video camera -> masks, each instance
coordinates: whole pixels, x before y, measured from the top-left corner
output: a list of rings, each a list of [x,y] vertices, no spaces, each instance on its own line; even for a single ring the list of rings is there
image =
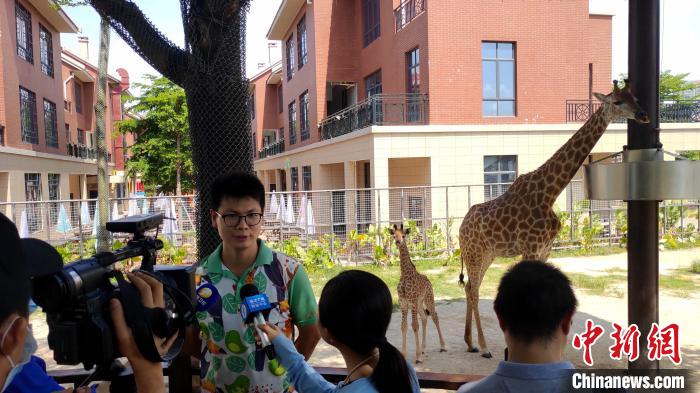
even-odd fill
[[[52,274],[33,278],[33,300],[46,312],[49,329],[48,341],[57,363],[72,365],[82,363],[87,371],[95,366],[108,367],[113,360],[121,356],[118,350],[109,310],[109,299],[118,298],[122,303],[127,323],[132,330],[136,344],[144,357],[155,362],[170,360],[178,355],[184,344],[185,327],[194,321],[194,271],[192,267],[155,266],[156,251],[163,248],[163,242],[154,236],[146,236],[145,232],[157,228],[163,221],[162,213],[127,217],[106,223],[107,231],[133,234],[132,239],[120,250],[98,253],[91,257],[73,262]],[[126,281],[122,272],[113,268],[115,263],[137,257],[142,257],[140,271],[150,275],[162,282],[164,287],[165,308],[147,308],[142,305],[139,292],[133,285]],[[172,336],[176,331],[180,334],[167,354],[161,357],[153,341],[153,334],[163,338]]]

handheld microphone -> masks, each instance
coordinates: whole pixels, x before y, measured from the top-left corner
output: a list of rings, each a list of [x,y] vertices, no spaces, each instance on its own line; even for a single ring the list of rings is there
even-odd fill
[[[276,355],[273,346],[266,333],[261,330],[258,325],[266,323],[266,319],[272,307],[266,294],[260,294],[258,288],[253,284],[246,284],[241,288],[240,293],[242,301],[240,308],[240,314],[246,324],[253,324],[261,340],[265,352],[269,360],[274,359]]]

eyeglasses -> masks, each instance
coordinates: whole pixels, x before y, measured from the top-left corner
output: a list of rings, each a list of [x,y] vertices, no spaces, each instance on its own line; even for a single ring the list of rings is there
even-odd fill
[[[223,220],[225,225],[231,227],[235,227],[239,225],[242,219],[245,219],[246,224],[251,227],[259,224],[262,220],[263,214],[259,213],[249,213],[245,215],[241,215],[234,213],[221,214],[217,211],[213,211]]]

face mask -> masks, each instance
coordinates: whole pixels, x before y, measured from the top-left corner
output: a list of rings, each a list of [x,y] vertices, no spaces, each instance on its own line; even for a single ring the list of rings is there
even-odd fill
[[[20,373],[22,369],[30,360],[32,355],[36,352],[38,345],[34,337],[30,326],[28,324],[27,329],[27,333],[24,344],[23,343],[22,357],[19,363],[15,364],[10,355],[5,355],[12,368],[6,379],[3,387],[0,392],[4,391],[12,382],[15,377]],[[7,335],[10,330],[19,317],[16,317],[5,332],[0,341],[0,346],[1,348]]]

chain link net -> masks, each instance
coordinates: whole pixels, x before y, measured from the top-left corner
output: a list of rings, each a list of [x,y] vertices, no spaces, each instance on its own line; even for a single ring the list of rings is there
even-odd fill
[[[90,0],[95,9],[109,20],[111,25],[123,39],[153,67],[185,90],[187,98],[197,200],[197,250],[200,258],[210,254],[220,242],[218,235],[209,223],[210,187],[216,177],[223,173],[234,171],[253,172],[253,147],[247,106],[249,93],[248,82],[244,75],[245,53],[245,24],[250,0],[180,0],[185,37],[185,49],[179,48],[159,32],[132,1]]]

